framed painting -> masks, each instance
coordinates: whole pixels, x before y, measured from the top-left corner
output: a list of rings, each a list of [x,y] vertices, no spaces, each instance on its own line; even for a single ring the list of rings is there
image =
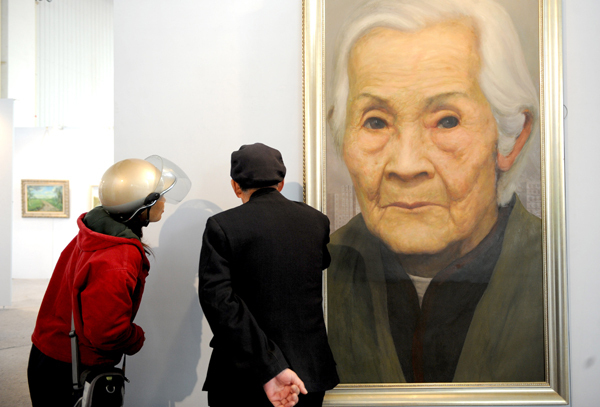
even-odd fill
[[[342,383],[326,394],[324,406],[466,405],[557,405],[569,403],[563,122],[561,0],[303,0],[304,166],[305,202],[329,215],[332,235],[329,247],[332,261],[324,276],[324,306],[330,342]]]
[[[36,217],[65,218],[69,217],[69,180],[21,180],[22,204],[22,217]]]
[[[99,197],[99,192],[98,188],[100,188],[96,185],[90,187],[90,204],[89,208],[90,210],[95,208],[96,207],[101,205],[101,203]]]

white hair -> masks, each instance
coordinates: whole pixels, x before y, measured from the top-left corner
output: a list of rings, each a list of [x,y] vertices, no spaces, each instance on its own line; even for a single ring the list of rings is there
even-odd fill
[[[524,167],[524,158],[538,140],[538,124],[539,108],[538,95],[529,73],[518,35],[510,17],[503,7],[492,0],[372,0],[355,10],[342,29],[336,45],[332,100],[328,118],[338,152],[342,149],[346,120],[346,106],[349,90],[349,84],[347,67],[350,53],[356,41],[376,27],[384,27],[407,32],[413,32],[442,21],[467,17],[472,20],[478,33],[479,49],[482,65],[479,77],[479,84],[490,106],[497,123],[498,133],[498,151],[505,156],[511,152],[518,136],[522,131],[526,118],[523,112],[527,109],[533,120],[533,128],[525,146],[508,172],[498,171],[497,198],[499,204],[504,205],[510,201],[517,185],[517,181]]]

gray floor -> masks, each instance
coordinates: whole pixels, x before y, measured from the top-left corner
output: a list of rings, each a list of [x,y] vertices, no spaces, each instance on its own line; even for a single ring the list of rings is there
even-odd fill
[[[0,308],[0,407],[31,407],[28,389],[26,371],[31,344],[30,338],[34,327],[41,300],[48,284],[48,280],[36,280],[12,279],[12,303],[10,307]]]

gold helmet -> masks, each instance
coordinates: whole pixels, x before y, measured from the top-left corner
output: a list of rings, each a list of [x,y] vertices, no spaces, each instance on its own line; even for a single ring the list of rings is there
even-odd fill
[[[121,220],[128,221],[143,209],[152,207],[164,194],[167,202],[178,203],[186,196],[191,187],[191,182],[183,170],[170,161],[154,154],[144,160],[138,159],[126,159],[118,162],[111,166],[103,175],[99,187],[99,198],[104,209]]]

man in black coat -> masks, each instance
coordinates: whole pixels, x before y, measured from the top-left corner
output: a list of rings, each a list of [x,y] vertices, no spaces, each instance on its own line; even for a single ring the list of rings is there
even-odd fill
[[[202,308],[214,334],[210,344],[213,349],[203,390],[208,391],[208,402],[211,407],[240,405],[259,406],[293,406],[299,399],[299,406],[321,406],[325,391],[332,388],[339,382],[333,357],[328,343],[322,309],[322,271],[331,263],[327,245],[329,241],[329,221],[325,215],[303,203],[290,201],[280,194],[286,170],[279,151],[258,143],[244,146],[232,153],[231,164],[232,188],[244,204],[209,218],[204,232],[199,271],[199,295]]]

